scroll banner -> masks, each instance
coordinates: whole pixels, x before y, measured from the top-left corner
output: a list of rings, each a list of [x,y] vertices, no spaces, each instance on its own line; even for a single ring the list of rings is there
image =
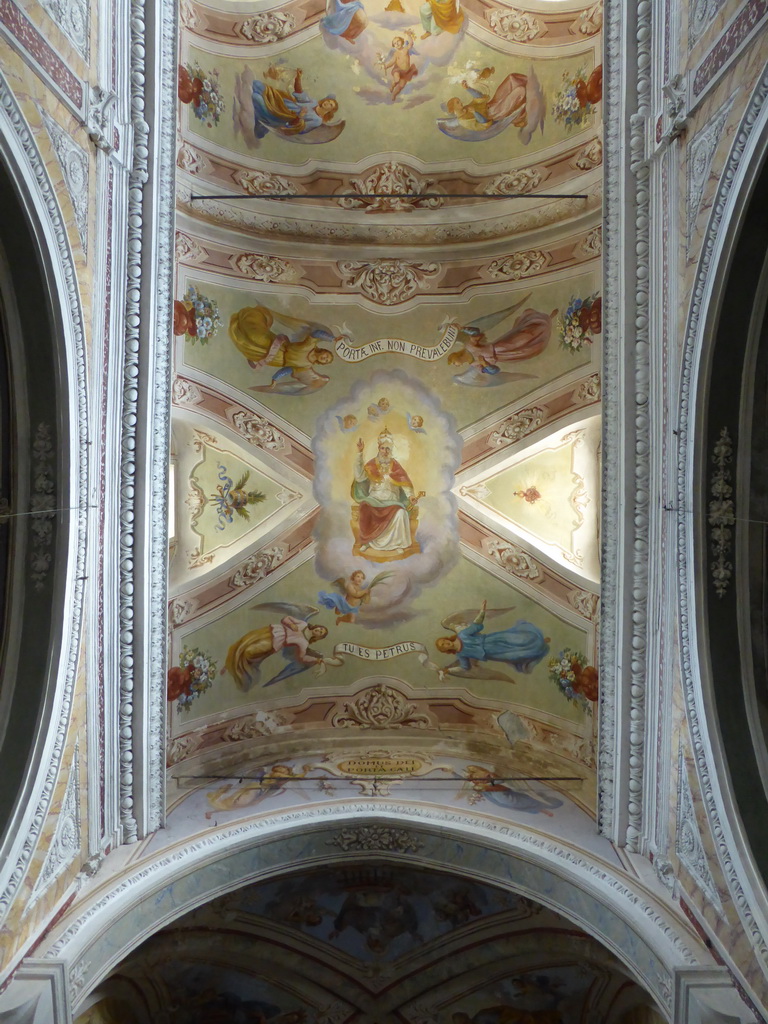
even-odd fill
[[[392,354],[405,355],[429,362],[437,361],[452,349],[459,332],[459,326],[455,324],[448,324],[443,329],[437,344],[431,347],[420,345],[414,342],[393,338],[383,338],[358,346],[352,345],[347,337],[342,336],[335,340],[335,353],[345,362],[356,363],[377,355]]]
[[[412,653],[427,656],[427,650],[423,643],[412,641],[406,641],[383,648],[364,647],[350,642],[344,642],[336,644],[333,650],[333,656],[340,659],[345,655],[369,661],[386,661],[407,654]]]

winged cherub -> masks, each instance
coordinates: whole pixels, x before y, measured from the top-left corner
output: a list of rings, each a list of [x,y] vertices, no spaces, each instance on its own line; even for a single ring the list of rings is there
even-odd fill
[[[365,585],[365,573],[361,570],[355,570],[348,578],[340,577],[333,581],[333,585],[338,589],[339,593],[320,591],[318,595],[318,601],[323,607],[337,611],[336,624],[343,622],[353,622],[362,605],[369,603],[372,589],[391,577],[394,573],[388,572],[382,572],[376,575],[369,585]]]
[[[518,620],[513,626],[491,633],[484,633],[484,618],[500,616],[512,608],[487,610],[487,601],[483,601],[480,609],[473,621],[467,622],[473,610],[463,610],[452,614],[442,621],[444,628],[451,630],[453,635],[438,638],[435,643],[441,653],[454,653],[457,659],[447,667],[437,670],[441,678],[448,674],[471,678],[499,679],[514,682],[512,677],[493,667],[485,667],[485,662],[495,662],[510,666],[520,673],[528,674],[548,654],[550,638],[544,636],[540,629],[526,620]]]

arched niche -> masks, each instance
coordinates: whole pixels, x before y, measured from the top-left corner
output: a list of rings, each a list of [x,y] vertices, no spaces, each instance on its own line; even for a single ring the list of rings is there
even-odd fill
[[[4,198],[0,229],[0,416],[7,439],[0,454],[0,498],[4,499],[0,535],[0,778],[0,917],[8,908],[28,866],[53,794],[63,752],[78,653],[84,571],[87,494],[87,432],[85,390],[85,361],[81,312],[73,259],[59,203],[31,131],[5,80],[0,75],[0,189]]]
[[[369,860],[423,868],[473,880],[526,896],[578,926],[616,957],[629,975],[667,1015],[671,1013],[676,971],[712,965],[708,952],[685,928],[680,927],[647,890],[628,881],[607,864],[537,834],[487,822],[484,826],[473,816],[391,804],[376,808],[362,804],[328,806],[320,812],[297,812],[209,833],[185,842],[106,885],[95,887],[50,935],[36,957],[61,966],[78,981],[78,1000],[98,988],[141,943],[179,918],[218,897],[255,882],[286,878],[290,873]]]
[[[768,379],[768,337],[766,333],[766,297],[768,293],[768,215],[764,201],[768,184],[768,75],[763,74],[754,91],[737,132],[716,193],[698,267],[684,345],[678,425],[678,588],[681,630],[682,676],[695,761],[705,807],[727,884],[753,946],[768,970],[768,902],[765,883],[768,878],[768,751],[765,624],[766,560],[763,548],[766,499],[765,446],[765,390]]]

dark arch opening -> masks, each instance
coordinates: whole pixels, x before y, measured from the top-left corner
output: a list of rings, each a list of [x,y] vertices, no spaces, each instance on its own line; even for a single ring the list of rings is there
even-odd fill
[[[4,511],[0,511],[0,780],[0,839],[9,838],[9,828],[30,797],[35,765],[42,752],[56,686],[64,625],[63,614],[67,569],[67,512],[50,512],[70,506],[67,460],[68,420],[68,386],[63,334],[53,278],[44,261],[47,243],[17,171],[0,160],[0,193],[4,197],[0,227],[0,497]]]
[[[768,597],[768,317],[764,307],[768,253],[768,163],[764,162],[748,200],[723,290],[706,390],[706,427],[699,456],[704,460],[702,479],[704,485],[697,513],[706,593],[704,636],[708,647],[715,704],[713,711],[727,763],[730,786],[754,859],[764,879],[768,881],[768,681],[768,640],[766,630]]]

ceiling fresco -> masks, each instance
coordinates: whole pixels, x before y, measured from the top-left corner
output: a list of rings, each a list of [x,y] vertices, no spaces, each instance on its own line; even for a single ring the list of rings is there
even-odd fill
[[[208,6],[184,0],[179,65],[177,273],[174,336],[171,584],[168,695],[169,819],[163,842],[181,842],[193,832],[299,805],[390,796],[508,820],[614,856],[594,834],[598,678],[601,293],[601,10],[597,4],[531,2],[524,9],[476,0],[301,0],[264,10],[245,3]],[[501,1003],[502,989],[437,1015],[455,1024]],[[290,1015],[295,1004],[266,990],[259,998]]]
[[[421,1024],[580,1024],[585,1021],[613,1019],[610,1011],[620,998],[625,1005],[640,995],[615,958],[578,929],[535,901],[458,877],[374,860],[253,885],[222,897],[183,918],[141,946],[122,969],[120,980],[141,990],[147,1007],[171,1007],[177,1024],[228,1022],[271,1024],[340,1024],[344,1021]]]

